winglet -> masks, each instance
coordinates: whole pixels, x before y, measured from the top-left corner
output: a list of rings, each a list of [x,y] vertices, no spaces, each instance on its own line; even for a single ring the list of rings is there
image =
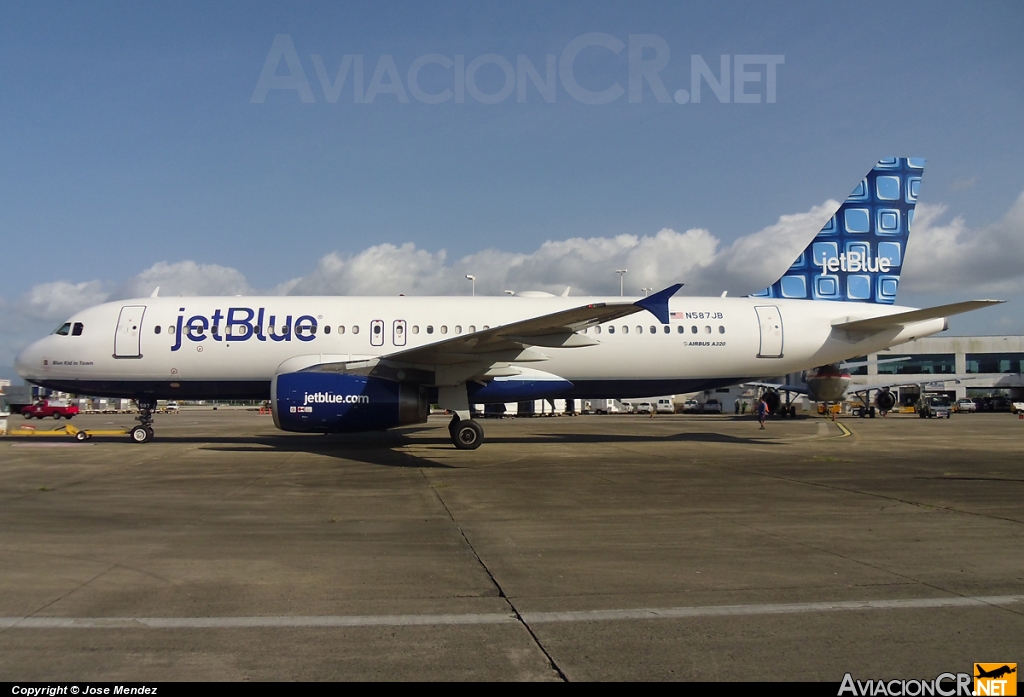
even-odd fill
[[[683,287],[683,284],[679,283],[637,301],[635,305],[651,312],[663,324],[669,324],[670,318],[668,303],[669,299]]]

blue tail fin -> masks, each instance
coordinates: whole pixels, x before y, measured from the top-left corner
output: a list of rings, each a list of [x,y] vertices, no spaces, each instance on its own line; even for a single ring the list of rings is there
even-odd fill
[[[888,158],[879,161],[860,183],[783,276],[768,288],[751,297],[806,299],[894,304],[925,161],[918,158]]]

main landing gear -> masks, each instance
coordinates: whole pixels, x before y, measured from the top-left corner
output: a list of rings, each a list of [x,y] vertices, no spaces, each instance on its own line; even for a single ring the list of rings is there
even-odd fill
[[[482,427],[475,421],[470,418],[462,419],[457,412],[453,417],[448,427],[452,441],[457,449],[472,450],[479,448],[484,439],[484,433]]]
[[[149,398],[141,398],[136,400],[139,410],[139,416],[135,418],[140,424],[133,428],[129,434],[133,442],[138,443],[146,443],[151,441],[154,436],[153,423],[153,412],[156,407],[156,400]]]

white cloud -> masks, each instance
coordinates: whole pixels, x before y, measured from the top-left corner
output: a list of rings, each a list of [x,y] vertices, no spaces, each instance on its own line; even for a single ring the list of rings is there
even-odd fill
[[[47,321],[58,321],[81,309],[104,302],[109,296],[109,284],[97,280],[74,284],[67,281],[55,281],[35,285],[14,304],[15,311],[23,315]]]
[[[1024,286],[1024,193],[1022,193],[1003,217],[995,223],[979,229],[972,229],[961,216],[943,223],[947,206],[919,204],[915,212],[914,224],[908,247],[901,288],[915,293],[949,291],[1003,293],[1019,292]]]
[[[161,296],[193,296],[240,295],[251,294],[253,290],[241,272],[236,269],[213,264],[202,264],[189,260],[173,263],[159,262],[125,282],[111,294],[110,299],[149,297],[158,286]]]

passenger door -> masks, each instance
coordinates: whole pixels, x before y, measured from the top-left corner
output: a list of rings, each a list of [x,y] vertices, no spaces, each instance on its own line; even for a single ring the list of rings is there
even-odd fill
[[[114,340],[114,358],[141,358],[141,337],[142,323],[146,306],[123,306],[120,312]]]
[[[778,306],[756,306],[755,310],[758,318],[760,335],[760,344],[758,358],[783,358],[783,324]]]

